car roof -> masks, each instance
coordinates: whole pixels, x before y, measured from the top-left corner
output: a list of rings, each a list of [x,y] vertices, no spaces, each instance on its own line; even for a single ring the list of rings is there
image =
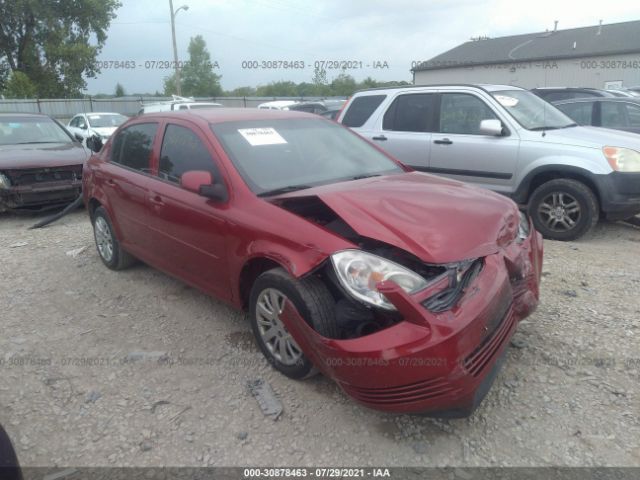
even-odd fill
[[[51,117],[45,114],[37,113],[32,113],[12,112],[4,112],[0,113],[0,118],[8,118],[25,117],[32,118],[30,117],[36,118],[40,117],[41,118],[51,118]]]
[[[551,102],[555,105],[561,105],[573,103],[598,102],[630,103],[639,104],[640,106],[640,97],[586,97],[584,98],[580,98],[568,99],[557,101]]]
[[[206,109],[157,112],[153,112],[144,115],[144,119],[161,118],[179,118],[204,120],[208,123],[221,123],[239,121],[300,118],[319,118],[315,115],[305,112],[286,110],[272,110],[252,108],[218,108],[216,109]]]
[[[408,85],[392,87],[381,87],[359,90],[356,94],[368,92],[375,92],[382,93],[408,89],[433,88],[452,88],[460,87],[475,88],[487,91],[518,90],[526,90],[518,86],[495,84],[457,84],[453,83],[451,84],[436,84],[414,85]]]

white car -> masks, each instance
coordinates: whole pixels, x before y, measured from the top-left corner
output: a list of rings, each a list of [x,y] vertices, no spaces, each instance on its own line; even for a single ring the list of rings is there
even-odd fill
[[[78,135],[83,138],[82,143],[86,143],[86,139],[91,136],[98,135],[104,143],[118,127],[129,118],[118,113],[102,112],[83,113],[75,115],[70,121],[67,126],[67,130],[74,136]]]
[[[209,108],[219,108],[224,106],[222,104],[211,102],[197,102],[192,98],[188,98],[172,95],[173,100],[147,104],[142,106],[142,107],[138,112],[138,116],[147,113],[172,111],[181,110],[185,110]]]
[[[298,103],[299,102],[293,101],[289,101],[286,100],[282,101],[272,101],[260,104],[257,108],[259,109],[282,110],[289,110],[289,107]]]

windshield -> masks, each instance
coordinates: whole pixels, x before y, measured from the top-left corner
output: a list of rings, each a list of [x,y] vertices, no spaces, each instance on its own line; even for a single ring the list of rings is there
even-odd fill
[[[493,96],[518,123],[525,128],[531,130],[541,130],[563,128],[577,125],[571,119],[555,107],[534,94],[530,92],[521,90],[510,90],[508,91],[498,91],[492,92]]]
[[[0,145],[32,144],[43,143],[73,143],[72,139],[61,126],[49,118],[43,117],[27,118],[29,117],[16,117],[12,119],[0,119]]]
[[[237,169],[251,189],[258,195],[290,187],[302,188],[370,176],[404,172],[399,165],[354,134],[343,127],[322,119],[275,119],[212,124],[211,128],[222,144]]]
[[[127,120],[127,117],[119,114],[97,115],[87,115],[91,128],[99,128],[118,127]]]

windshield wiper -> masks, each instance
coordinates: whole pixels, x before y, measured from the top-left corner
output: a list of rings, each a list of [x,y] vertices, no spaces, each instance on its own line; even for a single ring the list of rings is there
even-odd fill
[[[568,128],[577,126],[577,124],[575,123],[565,125],[561,126],[544,126],[536,127],[529,129],[532,131],[541,131],[552,130]]]
[[[349,179],[350,180],[356,180],[374,177],[378,177],[382,175],[380,174],[362,174],[360,175],[354,176]]]
[[[276,195],[306,189],[311,188],[311,185],[290,185],[266,191],[257,194],[258,197],[263,197]]]

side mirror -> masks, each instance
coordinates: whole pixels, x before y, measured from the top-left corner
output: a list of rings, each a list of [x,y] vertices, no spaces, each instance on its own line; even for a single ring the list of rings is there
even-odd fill
[[[103,145],[102,141],[100,137],[96,135],[87,138],[86,143],[87,147],[92,151],[96,153],[100,151]]]
[[[486,119],[481,121],[479,129],[480,133],[484,135],[495,136],[501,136],[503,133],[503,127],[501,121],[496,119]]]
[[[84,141],[84,137],[78,133],[74,133],[73,137],[74,135],[75,140],[81,143]]]
[[[215,181],[212,174],[207,171],[189,171],[182,174],[180,182],[181,187],[185,189],[211,199],[224,202],[228,199],[227,191],[224,185],[219,183],[214,183]]]

